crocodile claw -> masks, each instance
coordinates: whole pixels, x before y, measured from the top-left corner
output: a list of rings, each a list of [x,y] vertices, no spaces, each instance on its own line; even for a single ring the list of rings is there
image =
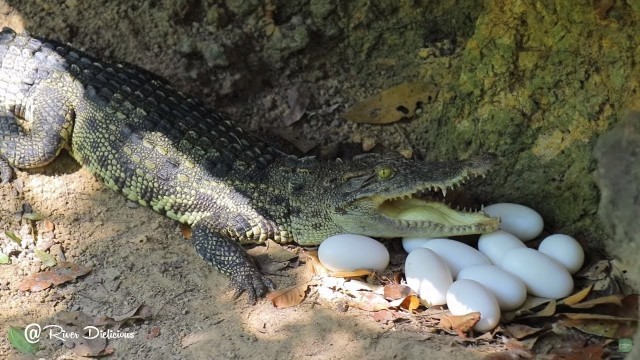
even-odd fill
[[[275,285],[272,280],[261,274],[257,269],[253,269],[247,273],[239,274],[231,277],[231,282],[230,286],[234,289],[233,299],[235,300],[239,298],[243,293],[247,292],[249,303],[253,305],[256,303],[257,299],[265,296],[270,291],[275,289]]]

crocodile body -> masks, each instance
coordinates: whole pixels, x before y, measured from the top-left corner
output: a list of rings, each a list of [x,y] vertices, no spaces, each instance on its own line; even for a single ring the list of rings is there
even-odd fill
[[[192,226],[192,241],[198,254],[229,277],[238,294],[246,290],[252,302],[274,285],[261,274],[242,247],[242,243],[259,243],[271,239],[277,242],[296,242],[303,245],[314,245],[331,235],[348,232],[380,237],[457,235],[493,231],[498,221],[482,214],[453,211],[439,202],[416,199],[416,194],[455,186],[470,176],[485,173],[490,161],[487,157],[472,161],[430,163],[407,160],[398,155],[363,155],[351,161],[324,162],[287,155],[252,137],[200,102],[175,90],[162,79],[132,65],[103,62],[72,48],[53,41],[33,37],[5,28],[0,35],[0,181],[9,182],[13,168],[30,168],[42,166],[53,160],[62,149],[68,149],[72,156],[106,185],[133,200],[173,219]],[[418,206],[433,214],[433,219],[399,219],[401,211]]]

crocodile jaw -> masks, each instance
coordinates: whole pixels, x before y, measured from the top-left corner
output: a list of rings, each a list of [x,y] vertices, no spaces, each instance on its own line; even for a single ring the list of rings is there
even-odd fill
[[[377,204],[376,211],[380,221],[386,225],[388,229],[386,233],[390,236],[452,236],[485,233],[497,230],[499,223],[499,219],[490,217],[480,211],[464,211],[452,209],[440,201],[432,201],[411,197],[393,200],[371,199]]]

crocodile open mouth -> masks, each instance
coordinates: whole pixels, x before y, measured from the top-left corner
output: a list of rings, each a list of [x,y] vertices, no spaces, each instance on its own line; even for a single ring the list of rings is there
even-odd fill
[[[481,211],[470,208],[454,208],[456,205],[448,205],[445,200],[448,200],[446,191],[439,187],[432,187],[424,191],[418,191],[414,193],[388,199],[376,198],[377,208],[378,213],[393,220],[400,226],[412,228],[440,228],[443,232],[458,235],[489,232],[498,229],[499,219],[489,217]]]

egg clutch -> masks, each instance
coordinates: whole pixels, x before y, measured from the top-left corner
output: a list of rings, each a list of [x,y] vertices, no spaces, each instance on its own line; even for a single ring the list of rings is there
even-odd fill
[[[482,316],[473,329],[477,331],[488,331],[497,326],[502,311],[516,310],[525,302],[527,294],[548,299],[559,299],[570,295],[574,287],[572,275],[582,267],[584,260],[584,252],[580,244],[571,236],[560,234],[550,235],[542,241],[537,250],[526,246],[524,242],[529,241],[539,236],[543,229],[543,218],[535,211],[525,206],[511,203],[497,203],[482,209],[488,216],[501,218],[500,230],[479,236],[478,249],[461,242],[444,238],[403,238],[402,244],[408,255],[404,266],[406,283],[420,298],[430,305],[447,305],[452,315],[463,315],[478,311]],[[384,245],[369,237],[351,234],[340,234],[328,238],[319,246],[318,255],[321,263],[328,269],[334,271],[351,271],[361,269],[384,270],[389,262],[389,253]]]

